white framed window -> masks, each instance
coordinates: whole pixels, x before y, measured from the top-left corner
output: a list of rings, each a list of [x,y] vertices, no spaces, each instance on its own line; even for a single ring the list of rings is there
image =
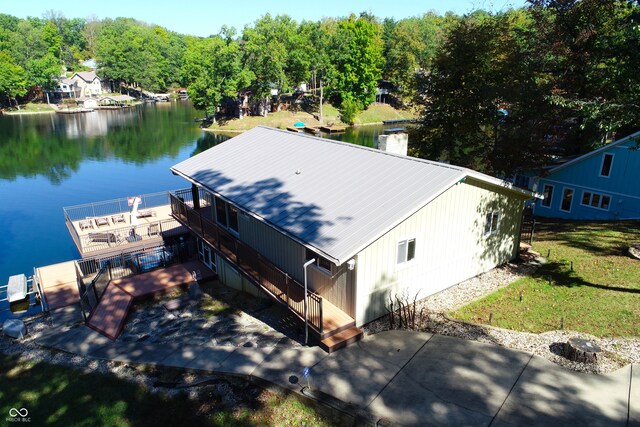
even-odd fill
[[[551,207],[553,194],[554,187],[553,185],[545,184],[543,188],[543,199],[541,202],[541,206],[546,207]]]
[[[562,201],[561,205],[560,210],[567,212],[570,212],[571,210],[572,203],[574,192],[575,191],[571,188],[564,188],[563,193]]]
[[[320,256],[311,250],[306,248],[306,254],[305,258],[307,261],[311,259],[316,259],[313,265],[323,272],[330,274],[332,273],[332,263],[324,257]]]
[[[500,215],[499,211],[493,211],[485,214],[485,220],[484,235],[486,236],[494,234],[498,231],[500,220]]]
[[[611,173],[614,156],[614,154],[608,153],[604,153],[603,156],[601,164],[600,172],[599,176],[602,177],[610,177]]]
[[[581,205],[604,210],[609,210],[611,202],[611,196],[603,194],[596,193],[589,191],[583,191],[581,201]]]
[[[416,253],[416,241],[415,237],[410,239],[402,240],[398,242],[397,247],[397,264],[402,265],[410,262],[415,259]]]

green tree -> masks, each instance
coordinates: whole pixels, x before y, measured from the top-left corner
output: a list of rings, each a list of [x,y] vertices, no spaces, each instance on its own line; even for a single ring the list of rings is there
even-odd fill
[[[328,70],[328,78],[330,86],[330,95],[335,104],[340,105],[343,121],[351,122],[356,112],[361,111],[374,101],[377,87],[377,82],[381,77],[383,62],[382,30],[381,25],[367,16],[357,17],[353,14],[349,18],[339,21],[328,48],[331,56],[331,65]]]
[[[25,70],[14,62],[12,57],[5,51],[0,51],[0,94],[6,97],[10,105],[13,97],[14,102],[16,97],[25,95],[27,92],[27,76]]]
[[[443,42],[446,27],[445,19],[433,13],[428,13],[421,17],[409,18],[397,22],[390,20],[385,20],[384,24],[385,32],[385,56],[384,78],[389,80],[397,86],[399,96],[407,101],[412,100],[416,87],[416,77],[420,72],[429,71],[437,49]]]
[[[559,109],[563,119],[577,119],[574,151],[586,151],[603,143],[608,133],[615,130],[629,132],[640,126],[640,76],[637,71],[640,65],[637,50],[640,45],[640,33],[637,28],[640,15],[640,6],[634,1],[565,0],[561,2],[546,0],[531,0],[531,9],[535,30],[536,49],[533,53],[538,63],[542,75],[552,83],[553,90],[547,94],[551,104]]]
[[[416,102],[423,108],[415,151],[422,157],[443,160],[492,174],[509,175],[518,165],[543,161],[547,146],[544,137],[554,113],[545,98],[549,85],[537,76],[535,64],[527,58],[530,51],[530,23],[523,11],[492,15],[482,12],[467,16],[453,27],[435,59],[430,73],[423,73],[420,78]]]
[[[188,87],[189,95],[196,108],[204,110],[210,115],[214,115],[223,98],[228,97],[234,98],[238,96],[238,91],[248,86],[253,77],[252,72],[242,65],[240,46],[225,29],[224,38],[220,36],[215,36],[204,39],[198,39],[194,38],[188,41],[184,57],[184,62],[182,66],[182,79]]]
[[[286,15],[280,15],[272,18],[270,14],[266,14],[255,22],[253,26],[246,26],[242,34],[243,43],[244,61],[255,77],[251,84],[251,88],[256,98],[266,100],[270,97],[271,89],[276,89],[278,102],[283,92],[288,91],[301,81],[295,81],[304,77],[308,73],[309,65],[308,57],[303,50],[307,48],[307,44],[302,42],[303,34],[297,33],[297,23]],[[263,114],[268,113],[263,105]]]

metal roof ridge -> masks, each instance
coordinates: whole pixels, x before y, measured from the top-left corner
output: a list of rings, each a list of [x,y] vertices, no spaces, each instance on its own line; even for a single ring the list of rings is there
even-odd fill
[[[291,136],[303,137],[324,142],[329,142],[338,145],[355,149],[359,149],[390,156],[401,159],[439,167],[446,169],[450,169],[455,171],[462,172],[467,176],[472,177],[485,182],[489,184],[494,185],[532,197],[536,197],[535,193],[520,189],[513,186],[508,181],[479,172],[472,169],[460,166],[448,164],[426,159],[422,159],[417,157],[386,152],[378,149],[341,141],[318,137],[313,135],[301,134],[294,134],[289,131],[264,125],[258,125],[258,127],[268,130],[281,132]]]
[[[295,134],[293,132],[264,125],[258,125],[258,127],[268,130],[276,131],[290,135],[300,137],[304,137],[315,140],[332,143],[338,145],[354,149],[358,149],[394,157],[410,161],[415,161],[417,162],[454,170],[461,171],[469,169],[464,167],[440,162],[406,155],[402,155],[379,150],[379,149],[331,139],[301,133]]]
[[[623,143],[634,139],[640,135],[640,131],[638,131],[620,139],[612,142],[604,146],[591,151],[577,157],[562,164],[552,168],[547,173],[552,173],[586,159],[587,158],[600,153],[609,149],[617,146]]]

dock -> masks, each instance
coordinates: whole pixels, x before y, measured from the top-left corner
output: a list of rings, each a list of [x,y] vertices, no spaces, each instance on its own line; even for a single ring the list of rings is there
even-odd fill
[[[401,124],[412,123],[416,122],[416,119],[412,118],[406,118],[404,119],[398,119],[384,120],[383,123],[384,125],[397,124]]]
[[[62,109],[56,110],[56,113],[61,114],[75,114],[93,112],[94,110],[95,109],[87,108],[74,108],[70,109]]]
[[[289,131],[297,133],[303,133],[303,132],[301,128],[293,127],[287,127],[286,129]]]
[[[346,131],[346,126],[320,126],[319,128],[322,132],[329,133],[341,133]]]
[[[303,128],[305,132],[316,135],[320,133],[320,131],[319,127],[306,126]]]
[[[78,279],[75,261],[69,261],[61,263],[37,268],[36,270],[43,293],[43,297],[49,309],[53,310],[78,303],[80,299],[78,288]]]

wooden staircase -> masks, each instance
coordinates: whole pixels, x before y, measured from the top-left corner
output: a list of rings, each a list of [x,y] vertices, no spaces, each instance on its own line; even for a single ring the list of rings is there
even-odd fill
[[[359,341],[364,335],[362,330],[355,326],[355,320],[327,300],[323,298],[323,331],[320,337],[320,347],[329,353],[345,347],[349,344]]]

